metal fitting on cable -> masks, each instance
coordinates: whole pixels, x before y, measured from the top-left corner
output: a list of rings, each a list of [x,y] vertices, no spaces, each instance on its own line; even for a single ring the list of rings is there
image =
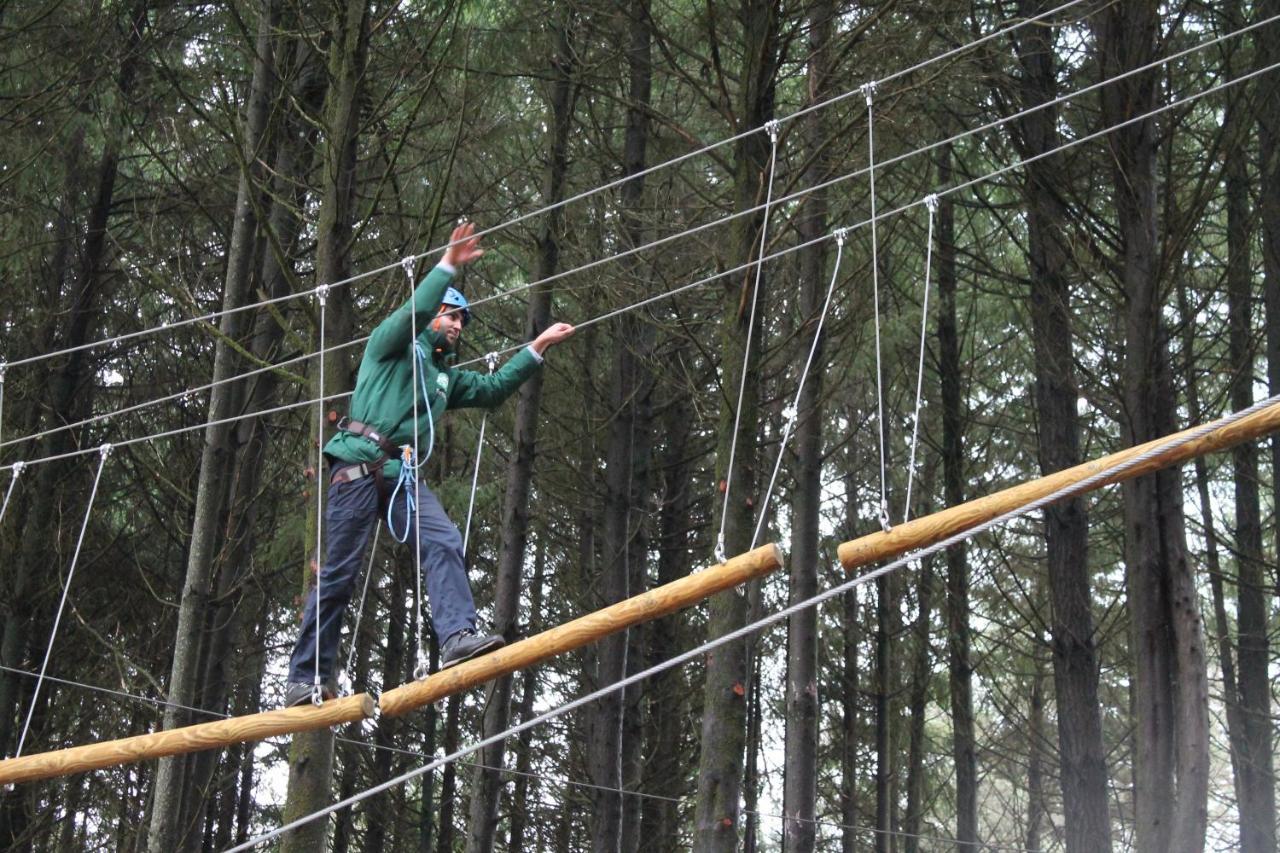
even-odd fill
[[[12,469],[13,476],[15,479],[21,475],[27,466],[26,462],[22,460],[18,460],[13,464]]]
[[[719,564],[723,564],[728,560],[725,551],[725,542],[723,533],[720,533],[718,536],[714,554],[715,554],[715,558]]]
[[[847,227],[843,227],[836,230],[834,233],[837,245],[843,247],[846,241],[849,229]]]
[[[490,373],[495,372],[499,356],[497,351],[490,351],[484,355],[484,361]]]
[[[887,533],[891,531],[892,527],[887,507],[882,501],[879,511],[879,521],[883,532]]]
[[[105,459],[110,453],[112,449],[112,445],[109,443],[105,443],[100,446],[99,451],[101,456]]]
[[[875,81],[870,81],[861,85],[860,90],[863,94],[868,107],[872,105],[874,97],[878,87],[878,83]]]
[[[411,286],[414,284],[414,274],[416,259],[413,255],[404,257],[404,258],[399,262],[406,275]]]
[[[425,654],[420,647],[416,653],[417,661],[414,671],[414,676],[415,680],[422,680],[428,677],[430,674],[429,664]]]
[[[939,197],[937,193],[933,193],[925,196],[924,203],[930,213],[936,213],[939,202]]]
[[[771,142],[776,143],[779,133],[779,120],[773,119],[766,122],[764,126],[766,131],[770,138]]]
[[[321,284],[315,290],[316,296],[322,305],[326,302],[328,293],[331,285],[325,284]]]

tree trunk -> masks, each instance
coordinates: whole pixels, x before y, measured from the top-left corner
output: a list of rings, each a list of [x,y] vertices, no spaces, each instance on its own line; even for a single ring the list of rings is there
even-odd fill
[[[1043,511],[1051,610],[1051,636],[1063,799],[1067,853],[1092,853],[1111,850],[1107,781],[1088,559],[1088,517],[1084,498],[1077,497],[1048,506]],[[1042,157],[1027,166],[1025,187],[1030,271],[1029,306],[1033,332],[1038,461],[1043,476],[1081,463],[1077,408],[1078,390],[1073,371],[1071,313],[1070,254],[1060,239],[1067,231],[1062,158],[1041,156],[1060,145],[1058,110],[1046,107],[1028,115],[1019,122],[1021,156],[1025,158]],[[1018,45],[1022,74],[1018,84],[1024,109],[1052,101],[1057,95],[1054,45],[1049,28],[1028,27]],[[1042,0],[1022,0],[1023,16],[1039,14],[1048,6]]]
[[[755,379],[763,342],[763,317],[768,311],[763,270],[759,277],[760,293],[756,293],[756,269],[750,267],[726,287],[726,310],[721,329],[721,399],[716,457],[716,482],[733,481],[726,505],[717,500],[714,522],[724,529],[724,551],[729,556],[748,550],[752,539],[752,501],[756,493],[759,420],[759,390],[755,381],[746,382],[739,413],[735,397],[743,375]],[[739,843],[739,800],[743,773],[745,725],[750,681],[747,640],[720,647],[708,657],[705,675],[693,847],[706,853],[737,851]],[[769,140],[763,128],[773,117],[778,23],[775,5],[764,0],[742,0],[739,17],[743,28],[744,65],[737,105],[738,131],[761,128],[735,143],[735,210],[748,210],[765,197],[769,171]],[[749,608],[745,590],[733,590],[718,594],[709,601],[708,637],[719,637],[745,624]],[[764,217],[758,213],[736,221],[736,258],[747,262],[757,254]],[[758,302],[752,330],[752,297]],[[729,456],[736,441],[732,472]],[[748,337],[753,341],[749,352],[745,349]]]
[[[1203,851],[1207,818],[1208,756],[1207,678],[1196,591],[1186,550],[1180,469],[1127,481],[1123,489],[1127,593],[1135,668],[1132,687],[1135,713],[1134,758],[1135,843],[1138,853]],[[1125,353],[1122,371],[1122,422],[1125,441],[1134,445],[1174,431],[1176,413],[1158,274],[1155,160],[1157,141],[1153,119],[1144,119],[1112,132],[1107,138],[1114,171],[1114,196],[1123,254],[1119,266],[1125,303]],[[1106,79],[1151,61],[1159,33],[1158,4],[1152,0],[1137,0],[1105,9],[1096,17],[1101,75]],[[1114,125],[1155,108],[1158,92],[1156,76],[1147,72],[1104,87],[1101,98],[1103,125]]]
[[[543,376],[541,371],[522,385],[517,395],[512,460],[508,468],[494,603],[494,630],[513,641],[519,608],[520,580],[529,529],[529,496],[534,463]],[[576,64],[574,13],[564,8],[554,29],[555,49],[552,59],[549,154],[543,205],[554,205],[564,198],[568,161],[568,139],[573,120],[577,88],[574,80]],[[501,780],[498,771],[477,767],[473,773],[467,853],[488,853],[493,849]],[[544,227],[538,238],[537,279],[547,278],[558,270],[563,209],[558,208],[544,215]],[[483,737],[489,737],[509,727],[512,680],[509,676],[496,681],[484,712]],[[525,327],[526,339],[532,339],[550,323],[551,288],[539,285],[530,296]],[[503,746],[500,742],[482,750],[477,764],[495,768],[503,766]]]
[[[925,727],[931,670],[930,627],[934,578],[932,557],[922,560],[917,590],[918,611],[915,629],[915,657],[912,670],[908,716],[909,720],[909,745],[906,782],[907,794],[906,810],[903,819],[903,848],[906,853],[917,853],[920,849],[920,834],[923,823],[925,790],[924,757],[926,736]]]
[[[1244,442],[1231,450],[1235,505],[1235,550],[1237,571],[1238,717],[1242,725],[1241,750],[1238,756],[1241,853],[1276,853],[1276,813],[1269,663],[1268,610],[1259,487],[1258,449],[1254,442]],[[1227,258],[1228,348],[1231,408],[1236,411],[1252,406],[1254,377],[1253,314],[1249,156],[1251,86],[1231,93],[1223,123],[1227,234]],[[1239,0],[1224,5],[1225,26],[1236,29],[1244,24]],[[1233,53],[1226,64],[1240,66]],[[1237,67],[1233,76],[1244,72]]]
[[[227,507],[234,455],[230,440],[235,427],[225,421],[238,409],[243,393],[239,383],[226,382],[239,368],[240,360],[230,342],[241,340],[246,326],[246,313],[238,310],[249,298],[259,202],[253,197],[262,193],[262,154],[274,75],[271,39],[277,16],[272,0],[263,0],[259,13],[253,77],[246,109],[241,172],[227,257],[219,335],[215,347],[212,387],[210,394],[196,496],[195,515],[179,607],[168,693],[170,703],[164,711],[164,730],[192,724],[192,715],[179,706],[195,706],[203,693],[197,675],[204,645],[214,559],[221,547],[220,536]],[[148,835],[149,853],[168,853],[183,845],[188,834],[199,835],[191,824],[182,825],[181,818],[187,808],[188,767],[198,761],[197,756],[177,756],[160,759],[155,778],[155,795]]]
[[[603,607],[643,591],[647,546],[644,534],[652,437],[652,370],[653,327],[645,318],[629,312],[618,320],[610,385],[612,413],[606,452],[604,532],[604,557],[599,585]],[[592,789],[592,849],[598,853],[616,853],[622,840],[624,805],[620,790],[633,779],[623,770],[633,768],[638,739],[623,737],[624,729],[636,724],[624,714],[639,707],[622,692],[614,692],[594,702],[589,760],[590,779],[597,787]],[[649,0],[635,0],[628,14],[628,103],[623,152],[623,175],[638,175],[645,167],[649,128],[650,74]],[[596,687],[614,684],[636,668],[630,655],[638,645],[629,630],[600,641],[595,678]],[[621,186],[622,222],[627,245],[633,247],[644,243],[643,213],[644,179],[642,175]],[[641,293],[647,274],[633,256],[625,260],[621,276]]]
[[[322,196],[317,224],[316,277],[319,284],[338,281],[347,277],[350,258],[356,173],[356,150],[369,32],[369,0],[347,0],[334,6],[328,63],[330,84],[326,99],[323,125],[325,133]],[[290,772],[287,797],[282,820],[286,823],[324,807],[331,799],[333,735],[330,729],[294,735],[290,750]],[[352,289],[340,287],[327,292],[325,343],[350,341],[354,326]],[[281,846],[283,853],[310,853],[327,848],[328,820],[322,819],[310,822],[286,835]],[[347,389],[350,381],[349,358],[343,351],[323,354],[325,387],[316,387],[316,396],[327,398]],[[304,601],[312,578],[312,565],[318,571],[323,554],[314,554],[314,562],[304,560],[302,592]],[[310,502],[306,549],[310,552],[319,520]],[[325,436],[313,433],[311,447],[322,447]],[[323,488],[323,471],[316,469],[314,487]]]
[[[952,719],[952,753],[955,769],[957,850],[966,853],[977,849],[977,776],[974,714],[972,704],[972,664],[970,659],[969,574],[966,546],[963,542],[946,550],[949,691]],[[939,297],[938,324],[940,391],[942,406],[942,456],[945,503],[950,507],[965,502],[963,441],[965,416],[962,388],[962,366],[956,304],[957,279],[954,228],[954,205],[949,195],[940,198],[936,231]],[[951,181],[951,150],[949,146],[943,151],[939,171],[939,184],[945,186]]]
[[[818,589],[822,470],[824,345],[816,325],[826,297],[826,240],[804,250],[800,258],[801,314],[815,336],[812,368],[798,402],[794,460],[795,479],[788,601],[792,603],[812,597]],[[793,616],[788,622],[782,843],[785,853],[810,853],[815,847],[819,695],[817,669],[818,610],[811,608]],[[811,103],[828,97],[833,4],[824,0],[810,11],[808,84]],[[827,142],[828,125],[819,109],[804,118],[804,132],[812,163],[803,180],[810,186],[826,181],[830,166],[821,154]],[[828,192],[816,190],[804,201],[797,224],[799,241],[818,239],[828,228]],[[808,343],[801,335],[797,358],[801,365],[808,356]]]

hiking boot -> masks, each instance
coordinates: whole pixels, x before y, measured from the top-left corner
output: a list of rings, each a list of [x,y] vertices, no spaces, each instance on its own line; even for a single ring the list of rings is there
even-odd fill
[[[311,682],[289,682],[286,686],[282,707],[287,708],[303,705],[311,703],[315,685]],[[335,685],[326,680],[322,685],[321,691],[323,700],[327,701],[336,697]]]
[[[454,634],[446,640],[441,650],[440,669],[442,670],[505,646],[505,640],[500,635],[479,635],[472,629],[465,629]]]

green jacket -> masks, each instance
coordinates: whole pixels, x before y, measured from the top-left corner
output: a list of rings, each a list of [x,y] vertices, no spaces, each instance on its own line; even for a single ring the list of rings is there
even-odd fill
[[[455,355],[443,349],[443,337],[429,328],[454,274],[437,265],[416,288],[413,297],[377,326],[370,336],[361,361],[348,416],[373,427],[397,445],[413,445],[413,318],[415,313],[419,339],[428,355],[420,382],[426,387],[430,405],[425,404],[420,385],[417,393],[419,454],[423,459],[428,455],[433,423],[438,423],[447,409],[469,407],[495,408],[540,368],[540,361],[530,348],[524,348],[492,374],[454,368]],[[326,443],[324,453],[342,463],[374,462],[382,452],[371,440],[340,431]],[[383,468],[384,477],[398,477],[401,461],[394,457]]]

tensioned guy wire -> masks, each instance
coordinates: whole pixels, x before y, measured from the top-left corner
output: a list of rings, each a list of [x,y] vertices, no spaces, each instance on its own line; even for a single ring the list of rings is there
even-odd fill
[[[18,480],[25,468],[25,463],[20,461],[13,464],[10,482],[6,490],[3,503],[0,507],[0,522],[2,522],[6,514],[13,493]]]
[[[463,536],[463,553],[467,553],[472,519],[475,505],[482,452],[483,452],[485,432],[487,421],[488,410],[486,409],[482,417],[477,443],[470,494]],[[494,372],[498,359],[497,353],[491,352],[485,355],[485,361],[491,376]]]
[[[1236,85],[1280,69],[1280,61],[1222,82],[1200,92],[1193,93],[1045,151],[1013,162],[935,193],[940,198],[993,179],[1019,168],[1105,136],[1114,131],[1159,115],[1170,110],[1219,93]],[[738,266],[715,273],[698,280],[646,298],[574,325],[580,330],[619,315],[681,294],[721,278],[741,272],[753,266],[756,261],[748,261]],[[314,400],[287,404],[249,414],[237,415],[219,421],[184,427],[115,442],[114,446],[120,447],[181,434],[194,430],[253,417],[261,417],[314,404]],[[834,237],[833,232],[777,251],[764,257],[764,261],[772,261]],[[72,458],[94,452],[91,448],[28,460],[27,465]],[[877,222],[899,214],[925,203],[923,198],[877,214]],[[499,356],[515,352],[528,344],[521,344],[498,351]],[[870,224],[870,220],[863,220],[844,229],[852,231]],[[335,400],[350,396],[350,392],[332,396]],[[806,191],[829,186],[831,182],[810,188]],[[0,470],[12,469],[11,465],[0,465]],[[474,363],[473,359],[458,365],[460,367]]]
[[[719,564],[726,561],[725,546],[725,534],[735,465],[736,447],[739,436],[744,395],[750,369],[750,360],[755,326],[764,256],[767,250],[767,237],[770,207],[773,193],[777,154],[778,126],[776,121],[769,121],[765,125],[769,135],[771,146],[767,191],[761,227],[759,252],[755,264],[755,272],[746,338],[741,369],[738,395],[734,413],[734,423],[725,481],[724,496],[720,518],[720,524],[714,556]]]
[[[1277,14],[1111,77],[968,130],[961,131],[947,138],[881,161],[877,167],[883,169],[908,159],[1004,125],[1046,108],[1061,104],[1133,75],[1140,74],[1280,20]],[[686,229],[615,254],[603,257],[474,301],[473,307],[492,300],[505,298],[570,275],[575,275],[634,254],[664,245],[758,212],[764,205],[756,206],[728,214],[716,220]],[[59,425],[37,433],[0,442],[0,448],[105,419],[120,414],[145,408],[212,388],[218,384],[235,381],[275,368],[268,366],[232,376],[210,384],[89,418],[74,424]],[[864,167],[775,200],[774,205],[781,205],[810,193],[863,175],[869,170]],[[369,339],[365,336],[333,347],[339,349],[362,344]],[[275,366],[282,366],[316,356],[311,352]],[[631,307],[623,307],[600,319],[627,312]],[[386,271],[395,265],[389,265],[365,274],[372,275]],[[464,367],[479,362],[479,358],[462,362],[457,366]],[[499,352],[505,354],[520,348],[522,344]],[[204,321],[220,315],[214,314],[195,319]],[[304,296],[313,291],[305,291],[288,298]],[[255,306],[249,305],[232,310],[246,310]],[[788,121],[803,112],[783,118]],[[894,74],[880,82],[901,76]],[[118,339],[106,339],[103,344]]]
[[[870,206],[871,260],[873,291],[874,342],[875,356],[875,379],[877,406],[877,446],[879,451],[880,495],[879,518],[882,529],[888,530],[890,525],[888,512],[885,437],[886,426],[884,420],[882,356],[880,321],[879,276],[877,226],[877,210],[875,180],[874,117],[873,101],[876,87],[874,83],[868,83],[863,87],[867,113],[868,169]]]
[[[482,237],[619,186],[633,180],[736,142],[761,129],[755,128],[720,140],[647,168],[505,221],[488,229],[478,232],[473,236]],[[212,321],[232,312],[249,310],[302,297],[303,292],[259,301],[246,305],[162,324],[149,328],[10,362],[10,366],[22,365],[75,352],[122,342],[158,332],[201,322]],[[893,73],[879,80],[881,84],[901,78],[936,63],[941,62],[1024,27],[1057,15],[1086,1],[1069,0],[1057,7],[1023,19]],[[778,121],[786,122],[841,102],[860,90],[855,88],[787,115]],[[339,287],[392,270],[401,262],[397,261],[326,284],[331,287]],[[447,249],[447,244],[410,257],[415,261]]]
[[[339,674],[338,679],[339,690],[341,695],[351,695],[353,691],[353,686],[350,674],[354,669],[359,632],[363,613],[365,608],[368,590],[377,554],[378,541],[382,524],[375,521],[374,528],[374,536],[361,593],[356,613],[355,623],[350,633],[348,644],[348,654],[345,666]]]
[[[837,254],[833,266],[832,274],[807,357],[800,376],[792,402],[784,411],[784,431],[780,442],[777,456],[770,480],[761,504],[757,521],[751,541],[751,549],[755,549],[765,521],[769,504],[791,434],[799,416],[800,399],[816,354],[839,274],[846,237],[846,232],[842,229],[836,232]]]
[[[228,853],[250,849],[311,821],[349,806],[548,721],[560,717],[597,699],[666,670],[700,658],[717,648],[752,635],[807,609],[818,606],[852,589],[973,538],[997,526],[1029,514],[1055,502],[1090,490],[1108,479],[1129,471],[1162,454],[1197,440],[1206,435],[1280,402],[1279,393],[1218,421],[1203,425],[1129,459],[1107,467],[1080,481],[1063,487],[1045,496],[996,516],[969,529],[952,535],[935,543],[775,612],[662,662],[550,710],[435,760],[231,848]]]
[[[315,586],[316,604],[314,611],[315,652],[312,700],[313,705],[320,706],[324,700],[320,668],[321,654],[320,649],[322,588],[326,556],[323,549],[323,528],[324,524],[323,499],[325,488],[324,455],[325,393],[325,357],[320,357],[318,361],[318,377],[319,383],[315,475],[316,497],[316,523],[315,552],[316,582]],[[325,347],[327,286],[321,286],[316,293],[319,303],[319,339],[321,352]]]
[[[911,510],[911,500],[919,433],[928,317],[934,226],[935,216],[939,201],[937,195],[928,195],[924,201],[928,214],[925,269],[921,314],[919,355],[912,431],[903,514],[903,523],[909,519]]]
[[[50,658],[51,654],[83,544],[88,523],[95,500],[104,466],[111,449],[111,444],[104,444],[98,450],[100,458],[79,534],[67,575],[37,682],[34,689],[14,758],[21,756]]]

